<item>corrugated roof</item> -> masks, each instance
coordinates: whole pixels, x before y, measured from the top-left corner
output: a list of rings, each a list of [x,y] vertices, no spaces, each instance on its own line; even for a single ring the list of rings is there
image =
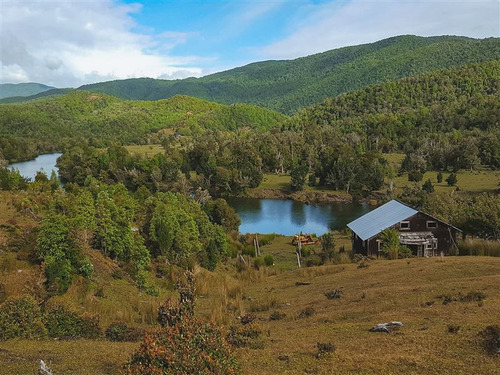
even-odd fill
[[[417,213],[418,211],[395,200],[391,200],[391,201],[362,216],[348,224],[347,226],[363,240],[366,240],[374,236],[383,230],[392,226],[403,220],[407,219]]]

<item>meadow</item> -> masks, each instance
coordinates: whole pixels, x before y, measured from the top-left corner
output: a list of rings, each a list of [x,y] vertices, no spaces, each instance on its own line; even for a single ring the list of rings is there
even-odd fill
[[[498,369],[500,357],[487,354],[485,337],[481,334],[488,326],[497,325],[500,314],[500,291],[497,286],[500,281],[500,258],[479,257],[414,258],[391,261],[375,260],[351,263],[347,256],[339,255],[339,264],[298,268],[296,262],[295,247],[290,244],[291,237],[277,236],[261,249],[263,255],[272,253],[275,263],[272,267],[249,268],[238,272],[232,259],[212,273],[199,267],[195,269],[197,293],[197,316],[220,323],[228,333],[233,326],[239,332],[254,332],[236,351],[243,374],[332,374],[494,374]],[[54,340],[31,341],[13,340],[0,343],[0,374],[34,373],[39,359],[46,359],[56,374],[116,374],[140,343],[117,343],[101,340],[58,341]],[[155,321],[151,317],[142,325],[138,310],[141,304],[153,306],[153,300],[128,286],[125,280],[106,279],[112,270],[105,270],[103,265],[112,266],[96,258],[98,279],[107,280],[104,289],[105,298],[94,298],[92,293],[79,299],[76,292],[86,295],[74,285],[65,298],[89,309],[89,299],[95,305],[94,312],[113,315],[112,308],[121,309],[120,319],[146,327]],[[403,322],[403,326],[389,334],[368,332],[374,324],[395,320]],[[349,237],[336,233],[337,249],[343,245],[349,252]],[[15,263],[11,272],[0,273],[0,281],[4,282],[21,264]],[[340,289],[340,298],[328,299],[325,294]],[[318,343],[335,350],[318,354]],[[238,318],[244,316],[255,320],[244,326]],[[311,247],[311,258],[320,248]],[[135,299],[129,299],[135,293]]]

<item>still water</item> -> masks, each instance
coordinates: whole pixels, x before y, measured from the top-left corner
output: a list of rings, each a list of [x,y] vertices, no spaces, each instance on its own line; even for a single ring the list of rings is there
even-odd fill
[[[292,235],[300,232],[307,233],[315,233],[318,235],[324,234],[329,230],[339,230],[345,228],[346,224],[353,220],[370,211],[370,206],[366,204],[345,203],[341,203],[314,205],[308,205],[303,203],[289,200],[256,199],[246,198],[226,198],[227,202],[235,209],[241,219],[240,233],[275,233],[287,235]]]
[[[36,159],[28,161],[10,164],[7,168],[13,169],[17,169],[23,177],[29,178],[32,180],[34,180],[37,171],[41,170],[46,173],[49,178],[53,169],[57,175],[58,171],[56,165],[56,161],[58,157],[62,155],[61,153],[53,153],[51,154],[45,154],[39,155]]]

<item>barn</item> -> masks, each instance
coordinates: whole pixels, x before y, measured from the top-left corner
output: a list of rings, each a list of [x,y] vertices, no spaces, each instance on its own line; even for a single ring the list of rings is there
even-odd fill
[[[400,235],[400,243],[411,249],[413,254],[417,256],[436,256],[443,252],[446,256],[453,250],[457,250],[457,235],[461,230],[438,219],[396,200],[392,200],[358,218],[347,225],[352,231],[352,237],[353,253],[377,257],[382,255],[380,235],[383,230],[390,228],[398,231]]]

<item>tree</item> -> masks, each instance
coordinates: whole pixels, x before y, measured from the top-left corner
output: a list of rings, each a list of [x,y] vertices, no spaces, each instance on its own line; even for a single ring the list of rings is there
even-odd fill
[[[397,259],[399,254],[400,246],[399,232],[391,228],[387,228],[381,232],[380,239],[381,243],[381,250],[391,259]]]
[[[457,184],[458,178],[457,180],[457,175],[455,173],[451,173],[447,178],[446,181],[448,185],[449,186],[453,186]]]
[[[325,262],[327,258],[330,262],[333,258],[336,244],[335,239],[332,233],[328,232],[321,236],[322,245],[322,249],[321,256],[323,262]]]
[[[290,185],[292,189],[292,190],[297,191],[302,190],[304,186],[305,182],[305,179],[308,171],[308,167],[304,164],[300,163],[296,163],[292,168],[290,172],[291,180]]]
[[[410,171],[408,174],[408,181],[413,182],[418,182],[422,181],[423,177],[423,173],[417,170],[413,170],[415,171]]]
[[[437,183],[441,183],[443,180],[443,175],[441,171],[439,171],[439,173],[437,175]]]
[[[429,179],[423,184],[422,189],[423,190],[427,192],[427,193],[431,193],[434,192],[434,188],[432,184],[430,179]]]

